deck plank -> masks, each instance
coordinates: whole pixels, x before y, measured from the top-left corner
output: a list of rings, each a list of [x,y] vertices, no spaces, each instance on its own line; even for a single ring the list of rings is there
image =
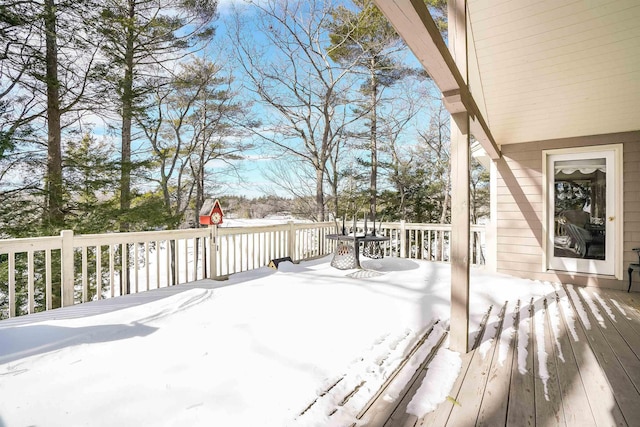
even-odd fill
[[[509,385],[511,381],[511,370],[515,351],[512,343],[515,339],[515,331],[516,323],[512,310],[507,309],[503,319],[502,328],[501,332],[496,335],[496,345],[493,358],[485,391],[482,394],[482,400],[478,417],[477,426],[486,426],[491,427],[499,425],[505,425],[507,416],[508,399],[504,398],[509,395]],[[507,348],[504,360],[501,360],[500,355],[502,344],[501,340],[504,340]],[[504,307],[519,307],[519,302],[510,305],[507,303]]]
[[[556,356],[556,349],[552,339],[546,305],[546,300],[542,299],[534,302],[534,344],[536,364],[535,386],[535,403],[536,425],[549,425],[562,426],[566,425],[557,375]]]
[[[559,290],[560,298],[566,305],[560,304],[561,317],[565,330],[573,332],[569,342],[571,346],[571,354],[575,359],[578,367],[581,380],[587,393],[587,397],[596,426],[627,426],[620,409],[612,394],[612,390],[602,368],[599,364],[596,357],[589,346],[588,339],[583,329],[580,325],[576,312],[564,290]],[[567,306],[569,310],[565,310]]]
[[[597,292],[603,297],[610,307],[615,318],[614,325],[623,338],[638,357],[640,357],[640,317],[636,318],[633,316],[632,311],[624,302],[621,303],[616,297],[616,295],[612,295],[610,291],[597,290],[592,292]]]
[[[365,406],[357,416],[358,424],[370,426],[381,426],[388,422],[390,418],[399,406],[408,401],[405,400],[408,394],[415,390],[419,385],[424,377],[428,368],[428,364],[443,345],[448,334],[448,330],[442,331],[434,331],[434,323],[409,353],[404,360],[389,377],[383,384],[380,389]],[[393,399],[388,399],[388,394],[392,388],[396,385],[396,380],[401,377],[401,371],[407,369],[411,369],[415,362],[415,358],[420,355],[419,351],[422,346],[427,346],[429,337],[434,337],[437,341],[430,350],[425,359],[419,362],[418,366],[407,383],[401,390],[390,392],[395,396],[397,392],[397,398]]]
[[[602,293],[603,292],[611,298],[614,298],[625,306],[628,314],[633,318],[638,321],[640,321],[640,293],[637,292],[631,293],[622,292],[608,289],[601,289]]]
[[[557,374],[558,381],[562,398],[562,402],[566,424],[569,426],[584,426],[595,425],[596,421],[594,416],[580,372],[580,368],[574,354],[574,348],[571,346],[570,333],[566,325],[560,302],[560,295],[555,300],[548,302],[551,315],[552,310],[557,313],[558,319],[558,336],[556,336],[557,344],[559,348],[556,356]]]
[[[461,366],[460,373],[456,379],[451,389],[448,399],[443,402],[433,411],[428,413],[416,422],[416,427],[425,426],[443,426],[447,425],[450,415],[456,405],[460,405],[458,398],[467,377],[471,372],[470,370],[473,360],[480,357],[479,353],[477,349],[486,332],[486,328],[493,306],[490,306],[480,324],[478,334],[470,352],[461,355]]]
[[[450,398],[441,403],[434,411],[428,413],[416,423],[416,427],[429,426],[446,426],[454,406],[460,404],[457,400],[459,394],[465,381],[465,378],[470,374],[471,366],[473,360],[481,357],[477,353],[477,348],[465,354],[461,355],[462,364],[460,373],[452,388],[449,396]]]
[[[601,315],[604,321],[604,325],[601,330],[607,342],[618,360],[637,390],[640,390],[640,360],[627,341],[623,337],[618,329],[617,325],[622,325],[622,319],[616,318],[615,322],[611,319],[601,301],[594,298],[595,290],[591,289],[586,289],[586,293],[590,296],[601,310]],[[638,395],[638,401],[640,401],[640,395]]]
[[[534,367],[534,353],[532,344],[533,336],[533,321],[532,317],[533,309],[531,302],[521,307],[517,319],[518,326],[515,340],[513,344],[515,348],[515,356],[512,365],[511,382],[508,397],[507,419],[506,426],[535,426],[535,420]],[[519,359],[524,359],[524,365],[521,370]],[[523,354],[520,354],[521,347]]]
[[[444,332],[440,337],[427,356],[420,364],[404,388],[399,397],[395,402],[387,402],[381,401],[377,406],[375,413],[372,413],[369,419],[365,419],[366,425],[371,426],[383,425],[388,426],[396,426],[400,425],[413,426],[417,423],[417,417],[406,413],[407,406],[422,383],[428,371],[430,362],[442,346],[448,333]],[[383,400],[381,394],[378,400]]]
[[[589,344],[599,364],[603,369],[612,390],[615,399],[618,404],[627,424],[632,425],[640,419],[640,395],[606,339],[603,330],[590,309],[586,307],[586,303],[581,295],[578,295],[578,301],[570,300],[575,304],[580,303],[584,307],[590,323],[590,328],[587,328],[581,318],[580,321],[581,325],[588,339]]]
[[[486,392],[489,375],[495,357],[496,349],[499,344],[499,339],[508,303],[506,301],[499,314],[494,317],[495,326],[488,325],[485,334],[485,340],[489,339],[493,340],[484,356],[479,354],[472,360],[467,378],[465,379],[466,383],[458,395],[457,400],[460,405],[454,405],[448,421],[448,425],[458,426],[461,425],[472,425],[477,422],[478,416],[483,399]]]

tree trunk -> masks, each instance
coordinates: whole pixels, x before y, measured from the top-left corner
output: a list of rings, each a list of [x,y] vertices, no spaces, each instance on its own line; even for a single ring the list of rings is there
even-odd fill
[[[333,195],[335,221],[339,216],[339,211],[338,213],[339,205],[339,195],[338,193],[339,189],[338,185],[339,175],[337,162],[337,158],[333,165],[333,183],[332,187]]]
[[[133,105],[134,101],[133,86],[134,50],[134,41],[135,35],[134,31],[135,21],[135,0],[129,0],[129,5],[126,42],[126,49],[124,59],[124,76],[122,84],[122,118],[121,141],[121,166],[120,189],[120,213],[123,217],[130,210],[131,204],[131,151],[132,129]],[[126,275],[126,281],[122,282],[122,274],[121,276],[121,288],[126,294],[130,294],[130,280],[129,275]],[[130,222],[121,218],[119,230],[122,232],[126,232],[130,230]],[[123,252],[124,262],[127,266],[129,261],[127,244],[127,250]]]
[[[370,97],[371,109],[370,136],[371,162],[370,193],[370,213],[369,215],[372,220],[375,220],[377,199],[377,171],[378,167],[377,156],[377,99],[378,87],[376,77],[373,71],[375,68],[375,59],[372,59],[371,86],[371,99]]]
[[[121,167],[120,190],[120,210],[122,215],[126,214],[129,210],[131,206],[131,156],[132,122],[134,97],[133,90],[134,48],[134,38],[135,0],[129,0],[129,8],[128,15],[130,22],[127,23],[127,30],[126,49],[124,59],[124,76],[122,86],[122,119],[121,142]],[[120,220],[120,231],[124,232],[129,231],[130,227],[129,221],[124,220]]]
[[[48,198],[45,218],[51,227],[60,228],[63,224],[64,217],[62,209],[63,199],[62,168],[61,141],[61,114],[59,92],[57,47],[56,13],[54,0],[45,0],[44,7],[44,20],[46,35],[46,76],[47,98],[47,118],[48,132],[47,149],[48,153],[47,160],[47,176],[46,181]]]
[[[196,185],[195,210],[195,223],[199,225],[199,213],[204,203],[204,155],[201,155],[199,164],[197,168]]]
[[[323,189],[324,177],[324,171],[318,167],[316,170],[316,199],[317,221],[325,221],[324,193]]]
[[[447,210],[449,202],[450,196],[449,192],[450,178],[451,173],[449,168],[447,173],[443,192],[444,194],[440,219],[440,224],[446,223],[447,214]],[[444,244],[444,232],[439,232],[439,238],[437,242],[436,249],[437,250],[436,257],[436,261],[442,261],[442,248]]]

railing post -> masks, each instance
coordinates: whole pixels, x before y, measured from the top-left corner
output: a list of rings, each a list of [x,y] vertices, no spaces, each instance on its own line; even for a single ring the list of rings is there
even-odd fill
[[[217,239],[218,235],[217,230],[217,225],[209,225],[210,236],[209,240],[210,244],[209,253],[210,275],[209,279],[214,279],[217,275],[217,243],[218,245]]]
[[[405,246],[407,242],[406,235],[406,224],[405,220],[401,220],[400,223],[400,257],[402,258],[406,258],[406,246]]]
[[[296,254],[298,253],[296,245],[296,232],[293,221],[288,221],[288,255],[292,261],[296,261]]]
[[[72,230],[62,230],[61,235],[62,242],[61,249],[61,287],[62,307],[70,306],[74,304],[74,261],[73,238],[74,234]]]

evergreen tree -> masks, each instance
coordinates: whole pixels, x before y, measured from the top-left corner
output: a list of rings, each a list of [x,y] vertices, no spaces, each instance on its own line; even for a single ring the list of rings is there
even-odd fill
[[[63,170],[65,195],[67,216],[65,222],[65,228],[72,229],[79,234],[102,233],[116,229],[116,221],[118,209],[113,196],[117,189],[117,163],[111,145],[97,141],[90,135],[85,133],[79,141],[71,140],[66,146]]]
[[[353,0],[359,11],[355,12],[343,6],[339,6],[332,13],[333,20],[329,26],[331,33],[330,37],[331,43],[329,50],[331,58],[340,63],[354,64],[357,69],[366,74],[367,81],[361,87],[361,92],[368,100],[364,107],[367,114],[369,132],[370,166],[371,170],[369,187],[370,199],[370,217],[375,218],[378,176],[378,106],[380,95],[380,88],[390,86],[402,76],[402,69],[391,57],[393,51],[397,50],[401,46],[399,37],[388,21],[371,0]]]
[[[7,2],[0,5],[0,62],[3,72],[0,81],[0,161],[4,158],[6,153],[12,150],[15,143],[13,137],[15,131],[20,125],[22,114],[16,113],[18,95],[16,94],[19,82],[29,65],[20,54],[21,50],[28,47],[22,31],[29,19],[26,12],[30,9],[22,2]]]
[[[129,231],[131,217],[128,212],[131,208],[133,199],[131,179],[132,170],[136,165],[132,156],[132,143],[134,139],[133,125],[135,116],[140,114],[144,98],[159,85],[166,84],[168,77],[167,71],[173,62],[192,53],[196,49],[205,45],[213,35],[212,21],[215,17],[217,0],[107,0],[101,11],[100,31],[103,37],[102,52],[109,60],[103,65],[102,72],[106,83],[105,90],[105,97],[112,92],[116,96],[111,98],[112,108],[121,118],[120,132],[121,136],[120,189],[120,231]]]
[[[0,159],[8,146],[17,148],[17,156],[28,150],[28,144],[38,149],[43,147],[47,157],[42,159],[44,166],[44,185],[40,196],[46,200],[41,206],[43,227],[53,230],[59,230],[64,222],[62,170],[62,146],[63,130],[79,119],[77,115],[72,115],[87,98],[95,49],[91,49],[86,41],[94,35],[91,24],[95,9],[91,0],[68,2],[52,0],[26,2],[12,2],[9,8],[1,7],[0,12],[0,23],[3,27],[0,33],[0,41],[3,45],[2,64],[8,78],[2,82],[7,84],[0,93],[0,115],[3,119],[0,135]],[[34,159],[34,153],[30,153],[29,158]]]

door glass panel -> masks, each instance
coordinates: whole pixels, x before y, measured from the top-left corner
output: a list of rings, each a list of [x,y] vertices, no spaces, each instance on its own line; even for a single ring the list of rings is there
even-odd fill
[[[606,233],[605,229],[606,207],[606,158],[591,158],[589,159],[561,160],[553,161],[554,184],[554,257],[587,259],[594,260],[605,260],[605,241]]]

